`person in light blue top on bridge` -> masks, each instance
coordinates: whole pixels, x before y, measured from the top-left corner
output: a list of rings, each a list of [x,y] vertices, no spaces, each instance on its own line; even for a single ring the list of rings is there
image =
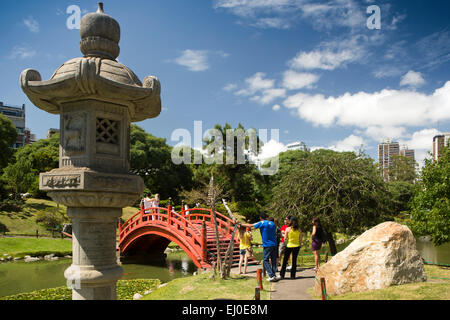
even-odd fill
[[[261,213],[259,217],[260,217],[260,221],[254,224],[242,224],[242,226],[256,229],[260,229],[262,239],[263,249],[263,264],[266,271],[269,277],[268,280],[272,282],[279,280],[276,276],[277,265],[276,264],[278,254],[277,249],[276,227],[273,221],[267,220],[268,216],[264,213]]]

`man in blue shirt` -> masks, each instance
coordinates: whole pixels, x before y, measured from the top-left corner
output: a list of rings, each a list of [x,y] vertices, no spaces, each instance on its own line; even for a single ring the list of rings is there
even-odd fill
[[[263,247],[263,265],[269,276],[268,281],[276,281],[278,280],[276,276],[277,264],[276,266],[278,252],[277,251],[276,227],[273,221],[268,221],[266,213],[261,213],[259,217],[260,217],[260,221],[254,224],[242,224],[242,226],[256,229],[260,229],[262,239]]]

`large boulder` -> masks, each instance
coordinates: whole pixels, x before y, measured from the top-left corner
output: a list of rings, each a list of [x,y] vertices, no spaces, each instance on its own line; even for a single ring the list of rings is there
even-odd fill
[[[426,281],[426,276],[422,259],[417,250],[415,238],[408,227],[392,222],[385,222],[367,231],[357,238],[344,250],[336,255],[327,263],[319,268],[317,278],[325,278],[327,295],[337,295],[349,292],[359,292],[384,288],[394,285]],[[321,295],[321,285],[316,281],[315,290],[316,295]]]

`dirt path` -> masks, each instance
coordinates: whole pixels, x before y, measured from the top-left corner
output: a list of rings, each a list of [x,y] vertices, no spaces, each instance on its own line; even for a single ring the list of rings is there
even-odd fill
[[[286,273],[287,278],[278,281],[271,284],[270,295],[270,300],[313,300],[312,296],[306,291],[310,288],[314,286],[314,278],[315,274],[313,269],[307,269],[297,268],[296,279],[290,280],[290,274]],[[252,277],[256,277],[256,272],[257,268],[263,268],[260,264],[255,266],[248,266],[246,276]],[[231,272],[237,275],[239,271],[237,267],[231,269]],[[256,279],[255,282],[256,285]]]

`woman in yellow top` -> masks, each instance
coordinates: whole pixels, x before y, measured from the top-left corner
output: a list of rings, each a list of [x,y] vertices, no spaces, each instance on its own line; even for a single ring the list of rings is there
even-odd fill
[[[285,238],[286,246],[282,266],[280,273],[280,278],[284,279],[286,268],[290,255],[292,254],[292,258],[291,279],[295,279],[296,273],[297,261],[297,257],[299,253],[301,247],[302,237],[302,233],[299,227],[297,217],[291,217],[287,225],[288,226],[285,231]]]
[[[242,264],[244,260],[244,274],[246,273],[247,269],[248,258],[251,256],[252,236],[251,232],[244,227],[241,226],[239,229],[240,251],[239,270],[239,274],[242,274]]]

